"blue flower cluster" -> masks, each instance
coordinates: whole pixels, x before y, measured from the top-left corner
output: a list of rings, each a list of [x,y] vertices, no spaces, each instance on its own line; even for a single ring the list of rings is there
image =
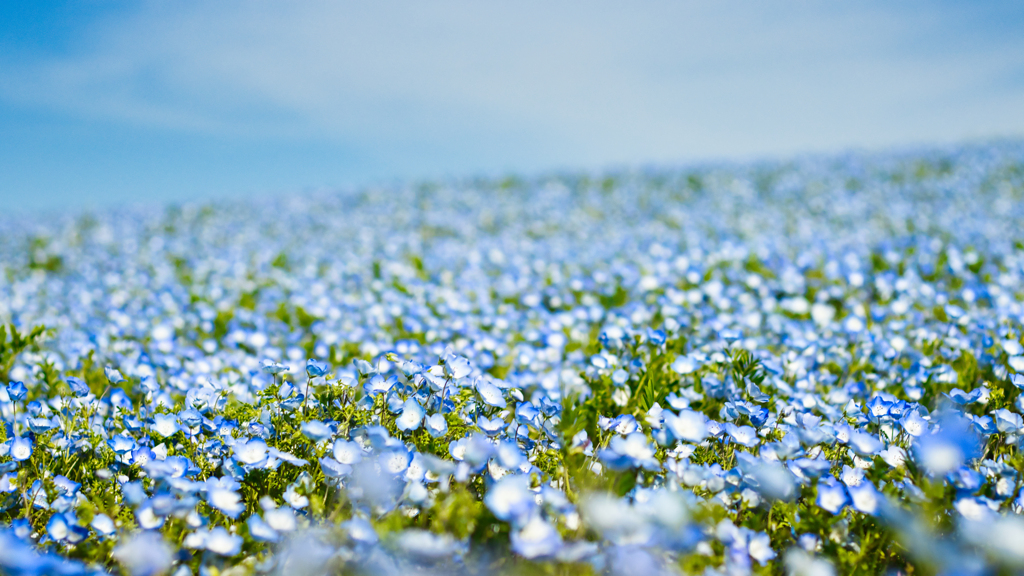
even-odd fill
[[[784,163],[494,181],[467,181],[255,201],[4,221],[0,247],[0,517],[0,574],[277,574],[453,572],[517,573],[542,563],[570,573],[802,574],[881,573],[991,574],[1024,569],[1024,235],[1024,145],[1004,144],[912,153],[813,158]]]

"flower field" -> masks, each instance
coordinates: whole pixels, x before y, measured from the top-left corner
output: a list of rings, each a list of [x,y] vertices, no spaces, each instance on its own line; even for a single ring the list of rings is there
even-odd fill
[[[175,575],[325,574],[1001,574],[1024,570],[1024,227],[1024,145],[1013,142],[925,151],[807,158],[792,161],[601,174],[456,181],[274,199],[0,219],[0,573]]]

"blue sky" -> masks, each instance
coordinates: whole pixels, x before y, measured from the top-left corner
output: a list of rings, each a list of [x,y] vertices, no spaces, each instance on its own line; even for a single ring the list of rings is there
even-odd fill
[[[83,1],[0,3],[0,207],[12,211],[90,207],[267,194],[428,178],[692,163],[712,159],[748,159],[862,148],[880,149],[1024,135],[1024,4],[1017,2],[748,2],[476,1],[268,2],[254,0],[133,2]]]

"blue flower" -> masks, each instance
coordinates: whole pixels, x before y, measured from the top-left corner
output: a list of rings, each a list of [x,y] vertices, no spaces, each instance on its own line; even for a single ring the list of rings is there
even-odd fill
[[[386,379],[377,373],[363,384],[364,392],[374,399],[378,394],[388,392],[398,381],[392,377]]]
[[[323,376],[328,373],[329,367],[327,363],[313,359],[308,359],[306,363],[306,369],[307,375],[311,378]]]
[[[506,401],[500,389],[489,382],[485,380],[479,380],[476,385],[476,389],[485,403],[491,406],[502,408],[506,408]]]
[[[617,433],[623,435],[627,435],[637,431],[639,429],[639,425],[635,418],[629,414],[624,414],[612,419],[606,420],[604,424],[600,426],[603,430],[613,430]]]
[[[201,414],[197,410],[190,408],[180,412],[178,415],[178,420],[188,428],[193,429],[199,427],[202,423],[203,419]]]
[[[673,415],[669,412],[664,414],[665,423],[669,430],[676,439],[687,442],[696,443],[700,443],[708,436],[707,419],[703,414],[689,410],[681,410],[678,416]]]
[[[956,469],[966,462],[978,457],[981,452],[981,443],[970,421],[961,416],[951,415],[942,419],[939,423],[938,429],[933,433],[919,437],[914,444],[914,450],[917,460],[929,471],[933,474],[941,476]]]
[[[331,428],[320,421],[309,421],[301,424],[300,428],[303,434],[307,437],[317,442],[323,441],[333,436],[334,432]]]
[[[91,393],[90,387],[88,385],[84,380],[73,376],[67,378],[66,381],[69,387],[74,394],[80,397],[85,397]]]
[[[241,498],[236,491],[239,487],[237,482],[229,478],[211,478],[207,480],[205,487],[207,503],[212,507],[222,512],[226,515],[232,518],[236,518],[239,514],[245,510],[245,505],[241,502]],[[223,555],[233,555],[238,552],[230,554]]]
[[[272,528],[257,514],[254,514],[247,519],[246,523],[249,533],[255,540],[263,542],[277,542],[279,538],[279,534]]]
[[[10,455],[14,461],[21,462],[30,458],[33,450],[32,442],[27,437],[15,437],[12,442],[10,448]]]
[[[477,418],[477,425],[483,432],[489,436],[493,436],[499,434],[505,425],[504,420],[499,416],[492,418],[488,418],[482,415]]]
[[[422,422],[425,412],[418,402],[414,398],[409,398],[403,403],[401,415],[397,418],[395,423],[397,428],[403,431],[409,431],[418,429]]]
[[[173,414],[155,414],[153,417],[153,422],[149,427],[160,436],[165,438],[173,435],[179,431],[178,423],[178,417]]]
[[[881,504],[881,496],[870,481],[865,481],[853,486],[848,486],[849,493],[853,508],[865,514],[873,515],[877,513]]]
[[[205,540],[205,549],[216,554],[229,557],[237,555],[241,551],[242,541],[241,537],[229,533],[222,527],[217,527],[210,531]]]
[[[11,400],[15,402],[24,400],[27,394],[27,389],[23,383],[19,381],[10,381],[6,388],[7,393]]]
[[[341,478],[350,474],[352,470],[352,466],[340,462],[333,458],[324,457],[319,459],[321,465],[321,469],[326,476],[332,478]]]
[[[432,437],[436,438],[444,436],[448,431],[448,425],[444,416],[438,412],[427,417],[426,422],[426,428]]]
[[[64,514],[56,513],[51,516],[46,526],[46,532],[49,537],[59,542],[66,539],[70,530],[70,526],[68,521]]]
[[[261,368],[264,372],[275,376],[280,373],[287,372],[291,369],[287,366],[268,359],[261,360]]]
[[[170,567],[173,560],[172,551],[159,533],[153,532],[141,532],[123,542],[114,549],[112,554],[127,570],[133,576],[155,576],[163,573]]]
[[[116,532],[116,526],[113,520],[105,514],[99,513],[94,516],[90,524],[90,525],[101,537],[112,537]]]
[[[848,504],[849,500],[845,487],[833,478],[829,478],[818,483],[816,504],[823,509],[833,514],[837,514]]]
[[[406,471],[412,460],[412,455],[405,447],[399,448],[397,447],[383,452],[378,459],[381,467],[387,474],[397,475]]]
[[[362,459],[363,452],[361,447],[357,443],[340,439],[334,442],[333,449],[334,458],[339,462],[343,464],[352,465],[359,463]]]
[[[522,475],[506,475],[499,480],[489,488],[483,502],[498,519],[520,525],[524,524],[529,518],[537,506],[535,493],[530,490],[530,480],[528,476]]]
[[[903,429],[912,436],[918,437],[928,431],[928,423],[915,409],[907,413],[901,422]]]
[[[262,440],[257,438],[242,442],[236,443],[233,448],[235,459],[244,464],[252,466],[257,466],[266,461],[268,449],[267,444]]]
[[[367,545],[377,544],[379,538],[373,527],[366,519],[356,517],[341,524],[341,526],[348,532],[349,538],[360,544]]]
[[[730,422],[725,425],[726,431],[733,440],[739,444],[748,447],[753,447],[758,443],[759,439],[756,430],[749,426],[736,426]]]
[[[108,366],[104,368],[104,373],[107,379],[112,385],[116,385],[120,383],[126,381],[120,371],[114,368]]]
[[[648,442],[646,437],[641,432],[635,432],[625,437],[617,436],[612,439],[608,449],[599,451],[599,456],[612,470],[622,470],[635,467],[641,467],[652,470],[660,468],[660,464],[654,457],[655,452]]]
[[[513,531],[510,538],[512,550],[521,556],[531,559],[550,557],[560,550],[563,545],[561,535],[554,527],[539,516],[535,514],[519,530]]]
[[[119,455],[123,455],[132,451],[137,447],[135,440],[131,437],[123,434],[119,434],[111,438],[107,443],[110,448]]]
[[[875,436],[868,433],[855,431],[851,434],[849,443],[856,453],[862,456],[871,456],[876,454],[883,449],[883,443]]]

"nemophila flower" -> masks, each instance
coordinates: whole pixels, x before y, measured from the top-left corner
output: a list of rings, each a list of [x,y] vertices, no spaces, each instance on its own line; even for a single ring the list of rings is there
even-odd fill
[[[359,463],[362,459],[363,452],[361,447],[357,443],[340,439],[334,442],[333,449],[334,458],[340,463],[348,465],[353,465]]]
[[[737,527],[727,520],[722,520],[716,527],[716,534],[722,542],[727,545],[727,553],[732,561],[742,567],[746,567],[749,563],[748,557],[756,561],[762,566],[777,556],[770,546],[770,540],[767,534],[759,533],[744,527]]]
[[[132,451],[137,447],[135,440],[131,437],[123,434],[119,434],[112,437],[107,443],[112,450],[119,455],[123,455]]]
[[[261,360],[261,369],[266,373],[274,375],[290,371],[289,367],[268,359]]]
[[[458,356],[446,351],[444,358],[444,372],[447,377],[455,379],[460,379],[469,375],[472,371],[472,367],[468,359]]]
[[[346,476],[351,473],[352,469],[350,465],[344,464],[333,458],[324,457],[319,459],[322,470],[326,477],[333,478],[341,478]]]
[[[297,523],[294,512],[291,507],[276,507],[278,508],[266,509],[264,513],[266,524],[278,532],[293,532],[297,527]]]
[[[435,413],[426,418],[425,426],[430,435],[435,438],[442,437],[448,433],[448,425],[446,420],[443,415],[439,413]]]
[[[871,456],[879,452],[883,447],[882,442],[873,434],[861,432],[852,432],[849,443],[851,448],[858,454],[862,456]]]
[[[386,378],[378,374],[376,374],[363,384],[364,392],[374,399],[378,394],[388,392],[397,382],[397,380],[390,378]]]
[[[734,442],[747,447],[751,447],[757,444],[759,440],[756,430],[749,426],[736,426],[731,423],[726,423],[725,429]]]
[[[603,419],[599,418],[599,426],[604,430],[612,430],[618,434],[627,435],[637,431],[639,429],[639,425],[634,417],[628,414],[624,414],[615,418],[609,419],[607,418]]]
[[[66,382],[74,395],[80,397],[84,397],[89,395],[91,391],[87,383],[81,379],[73,376],[66,378]]]
[[[294,466],[302,467],[309,463],[304,459],[299,458],[288,452],[285,452],[272,447],[267,448],[268,460],[280,460],[288,463]],[[272,467],[276,468],[276,464],[268,462],[268,467]]]
[[[890,445],[889,447],[879,452],[879,456],[889,465],[894,468],[899,468],[905,464],[907,457],[905,450],[895,445]]]
[[[506,408],[506,401],[500,389],[489,382],[485,380],[478,380],[476,384],[476,390],[485,403],[491,406],[502,408]]]
[[[562,539],[560,534],[553,526],[538,515],[534,515],[518,530],[511,532],[511,544],[512,550],[521,556],[532,559],[551,556],[555,554],[562,546]]]
[[[206,533],[202,547],[215,554],[222,556],[236,556],[241,550],[242,543],[242,538],[236,535],[230,533],[222,527],[216,527]]]
[[[995,417],[995,423],[998,431],[1004,433],[1019,433],[1024,427],[1024,421],[1020,415],[1003,408],[996,410],[993,414]]]
[[[778,463],[758,461],[751,472],[751,476],[756,480],[757,484],[755,488],[758,493],[769,499],[790,501],[795,497],[797,492],[796,478],[786,467]]]
[[[172,436],[179,431],[178,422],[178,417],[173,414],[155,414],[153,417],[153,422],[149,427],[160,436],[164,438]]]
[[[950,474],[953,483],[960,492],[974,493],[981,487],[986,478],[980,473],[965,467],[961,467]]]
[[[239,442],[234,445],[232,449],[237,460],[244,464],[256,466],[265,461],[267,456],[267,444],[262,440],[257,438],[243,442]]]
[[[504,521],[520,525],[526,522],[537,506],[535,493],[530,488],[530,477],[522,475],[506,475],[491,486],[488,490],[483,502],[496,517]]]
[[[907,413],[904,417],[901,423],[904,430],[913,437],[918,437],[928,431],[928,422],[915,410]]]
[[[833,478],[818,482],[816,504],[823,509],[833,514],[837,514],[849,503],[849,498],[845,487]]]
[[[239,484],[235,481],[229,478],[211,478],[207,480],[205,487],[207,503],[231,518],[237,517],[245,508],[240,496],[236,491],[240,488]]]
[[[53,429],[58,425],[53,420],[46,418],[28,418],[27,423],[28,427],[31,432],[38,435]]]
[[[449,444],[449,451],[455,460],[464,460],[474,466],[483,466],[495,453],[495,446],[485,435],[474,434],[462,439],[453,445]],[[462,448],[460,453],[458,446]]]
[[[67,554],[110,567],[138,529],[164,534],[175,571],[321,573],[336,569],[383,573],[430,563],[480,572],[473,554],[481,536],[546,570],[555,561],[618,573],[670,571],[672,565],[696,565],[710,573],[747,574],[779,554],[793,573],[854,572],[857,558],[826,542],[873,541],[898,573],[924,557],[943,573],[1012,572],[1024,564],[1014,547],[1014,514],[1023,509],[1013,454],[1022,437],[1021,313],[1015,296],[1021,248],[1004,240],[1024,211],[1013,198],[1012,173],[1024,152],[1011,144],[970,149],[804,160],[790,163],[516,181],[514,195],[487,181],[396,188],[385,195],[324,195],[160,212],[95,213],[86,226],[73,218],[13,221],[5,229],[7,267],[0,305],[7,332],[58,318],[50,333],[13,358],[7,373],[27,390],[1,388],[0,505],[12,519],[0,533],[0,572],[68,573],[87,570]],[[799,549],[787,552],[748,527],[773,524],[774,500],[791,501],[800,514],[786,516]],[[61,373],[95,376],[95,367],[116,366],[130,381],[109,384],[97,400],[74,379],[54,387],[48,363]],[[581,494],[578,508],[565,496],[604,473],[620,496]],[[311,357],[323,360],[324,373],[300,382],[280,376]],[[53,276],[22,264],[58,256],[67,270]],[[917,510],[954,519],[939,537]],[[337,380],[325,395],[310,391],[332,363]],[[431,526],[432,535],[408,530],[436,512],[450,520]],[[258,514],[235,515],[243,496],[260,499]],[[335,520],[350,516],[343,539],[325,538]],[[101,492],[130,520],[119,530]],[[230,555],[237,535],[256,566]],[[77,516],[95,506],[89,538]],[[31,466],[12,457],[26,439]],[[612,230],[602,214],[627,214]],[[882,491],[911,504],[889,507]],[[520,477],[519,493],[503,482]],[[927,473],[923,491],[911,479]],[[888,533],[900,536],[895,555]]]
[[[49,537],[59,542],[63,541],[67,538],[70,528],[68,521],[64,514],[57,513],[52,515],[46,526],[46,532]]]
[[[320,421],[309,421],[301,424],[300,429],[305,436],[317,442],[325,440],[333,436],[334,432],[331,428]]]
[[[687,375],[695,372],[698,368],[698,364],[696,360],[688,356],[681,356],[674,361],[671,366],[671,369],[677,373],[683,375]]]
[[[395,448],[386,451],[380,455],[378,460],[382,470],[389,474],[396,475],[403,473],[408,467],[412,460],[412,456],[410,452],[403,448]]]
[[[1024,373],[1024,356],[1016,355],[1017,356],[1012,356],[1007,359],[1007,365],[1011,368],[1018,373]]]
[[[310,378],[320,377],[326,375],[329,369],[329,365],[327,363],[313,359],[308,359],[305,367],[307,374]]]
[[[798,549],[792,549],[785,554],[785,565],[788,572],[787,573],[793,576],[835,576],[836,572],[832,564],[825,559],[813,557],[805,552]]]
[[[75,496],[81,487],[81,484],[73,481],[62,475],[58,475],[53,478],[53,485],[62,492],[66,496]]]
[[[298,492],[294,483],[288,486],[283,495],[284,500],[291,508],[300,509],[307,507],[309,505],[309,501],[308,497]]]
[[[1024,521],[1019,516],[1009,515],[993,515],[981,521],[968,521],[964,523],[959,531],[968,542],[979,547],[996,558],[1010,566],[1021,566],[1024,562],[1024,552],[1019,545],[1020,540],[1024,535]]]
[[[194,429],[199,427],[203,421],[202,415],[198,411],[193,408],[189,408],[180,412],[178,415],[178,421],[189,429]]]
[[[408,529],[398,535],[396,541],[399,550],[410,557],[418,561],[431,562],[448,557],[458,550],[458,544],[451,536],[435,534],[424,530]]]
[[[372,545],[378,542],[379,538],[372,525],[365,519],[357,517],[340,524],[347,532],[350,539],[360,544],[367,545]]]
[[[115,547],[112,553],[113,557],[133,576],[155,576],[164,572],[170,567],[173,560],[172,550],[158,533],[150,532],[141,532]]]
[[[672,433],[675,438],[681,441],[696,443],[702,442],[708,435],[707,420],[703,414],[689,410],[681,410],[677,417],[669,413],[664,415],[664,418],[667,429]]]
[[[864,481],[856,485],[848,485],[848,490],[852,507],[858,511],[866,514],[873,515],[877,513],[882,503],[882,496],[878,493],[873,484],[869,481]]]
[[[10,448],[10,455],[13,460],[17,462],[21,462],[27,460],[31,457],[33,449],[32,443],[27,437],[15,437],[11,443]]]
[[[403,403],[401,415],[396,420],[396,426],[403,431],[409,431],[418,429],[422,423],[425,413],[422,407],[415,399],[409,398]]]
[[[635,432],[624,438],[620,436],[613,437],[608,448],[600,451],[599,456],[608,467],[617,470],[621,470],[633,467],[642,467],[648,469],[657,469],[661,466],[654,458],[654,448],[649,444],[647,438],[641,433]]]
[[[916,458],[927,470],[936,475],[943,475],[957,468],[963,464],[977,457],[980,453],[980,442],[969,421],[959,416],[951,415],[941,420],[937,430],[930,434],[919,437],[914,443],[914,450]]]
[[[753,535],[750,539],[747,547],[749,555],[763,567],[769,561],[775,558],[777,555],[771,547],[769,536],[763,533],[759,533]]]
[[[119,384],[125,381],[123,376],[120,371],[107,365],[104,369],[105,376],[110,384],[115,385]]]
[[[500,416],[496,416],[493,418],[488,418],[482,415],[477,418],[476,422],[479,429],[489,436],[493,436],[499,434],[505,426],[505,422]]]
[[[7,386],[6,389],[8,396],[12,402],[18,402],[24,400],[27,394],[27,389],[22,381],[10,381]]]
[[[112,536],[116,533],[116,525],[110,517],[101,513],[95,515],[90,523],[90,525],[94,531],[102,537],[108,538]]]
[[[246,523],[249,534],[254,539],[261,542],[277,542],[279,539],[279,534],[272,528],[257,514],[253,514],[247,519]]]

